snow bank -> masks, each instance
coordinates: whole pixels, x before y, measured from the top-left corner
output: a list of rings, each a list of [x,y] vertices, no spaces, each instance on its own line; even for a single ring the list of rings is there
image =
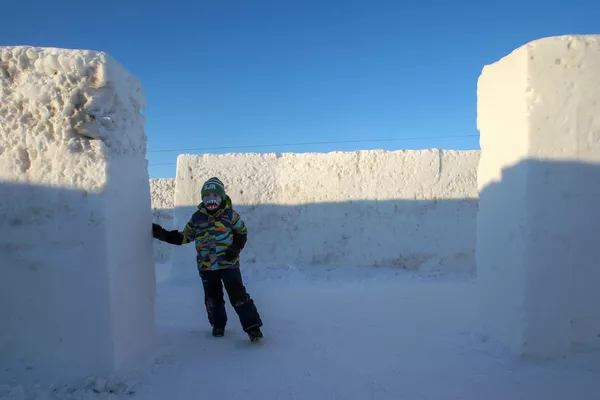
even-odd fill
[[[68,379],[90,374],[108,374],[128,361],[150,343],[153,333],[155,279],[153,270],[149,184],[145,157],[146,143],[143,117],[140,112],[146,105],[139,81],[108,55],[99,52],[29,47],[0,47],[0,193],[0,383],[5,378]]]
[[[166,229],[172,229],[173,223],[174,192],[175,188],[175,179],[171,178],[157,178],[155,179],[150,179],[151,204],[153,216],[153,221],[161,225]],[[162,263],[168,261],[172,246],[160,241],[154,241],[154,253],[155,261]]]
[[[182,229],[200,202],[200,189],[203,182],[212,176],[219,176],[223,181],[236,209],[240,212],[249,229],[249,240],[242,259],[247,268],[275,265],[306,265],[320,264],[332,266],[358,265],[371,266],[394,266],[413,270],[422,269],[445,270],[474,268],[475,232],[475,216],[477,205],[476,168],[479,156],[478,151],[455,151],[426,150],[422,151],[369,151],[297,154],[180,155],[178,159],[175,198],[175,228]],[[173,248],[172,255],[175,274],[194,274],[195,259],[193,246]]]
[[[478,83],[478,126],[481,133],[482,156],[478,172],[480,195],[477,235],[477,254],[478,276],[481,283],[482,313],[486,330],[519,354],[550,356],[567,354],[574,344],[598,345],[600,329],[600,292],[596,289],[600,277],[600,248],[597,243],[600,232],[600,190],[597,184],[600,176],[600,36],[563,36],[542,39],[527,44],[496,63],[485,67]]]

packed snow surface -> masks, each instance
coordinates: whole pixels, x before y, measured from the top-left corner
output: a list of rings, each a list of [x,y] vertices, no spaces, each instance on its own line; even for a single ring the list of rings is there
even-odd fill
[[[142,112],[145,102],[139,81],[107,54],[91,51],[25,47],[0,47],[0,257],[0,379],[68,379],[87,373],[107,373],[124,364],[127,360],[150,344],[154,327],[154,304],[155,280],[153,267],[149,184],[145,158],[146,140]]]
[[[265,341],[257,346],[249,343],[232,309],[228,304],[229,323],[227,337],[216,339],[212,337],[205,315],[200,278],[185,284],[165,283],[159,286],[157,311],[159,328],[171,351],[161,359],[164,363],[147,386],[140,387],[139,396],[148,400],[165,398],[294,399],[444,399],[595,399],[600,390],[600,353],[576,355],[569,359],[546,362],[518,361],[479,333],[475,280],[466,276],[434,277],[388,268],[358,268],[350,266],[329,270],[324,265],[294,269],[243,269],[247,288],[255,300],[265,324]]]
[[[59,387],[57,398],[67,398],[64,393],[74,392],[73,399],[141,399],[145,400],[180,399],[344,399],[432,399],[490,399],[596,400],[600,389],[600,353],[583,353],[556,360],[518,360],[480,332],[475,279],[464,276],[430,277],[420,274],[389,268],[358,268],[350,266],[333,270],[322,265],[295,269],[243,269],[247,288],[255,300],[265,324],[265,340],[258,345],[249,343],[229,303],[227,309],[230,320],[225,338],[212,338],[205,314],[200,278],[183,283],[165,282],[158,285],[157,320],[161,346],[151,367],[128,379],[115,378],[109,381],[114,393],[94,393],[94,386],[105,391],[107,381],[98,377],[67,387]]]
[[[600,177],[600,36],[561,36],[537,40],[521,47],[494,64],[485,67],[478,83],[478,125],[481,132],[481,159],[477,173],[480,191],[477,239],[477,269],[481,285],[482,317],[488,332],[508,345],[516,353],[542,356],[566,354],[579,345],[600,347],[600,292],[597,287],[600,277],[600,247],[597,242],[600,232],[600,189],[597,183]]]

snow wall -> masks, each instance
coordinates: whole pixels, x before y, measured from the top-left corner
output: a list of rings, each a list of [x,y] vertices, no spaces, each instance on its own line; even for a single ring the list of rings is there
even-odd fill
[[[312,265],[337,266],[390,266],[412,270],[461,271],[474,270],[475,234],[475,219],[477,207],[477,189],[476,172],[480,151],[444,151],[435,149],[408,151],[369,151],[296,154],[292,153],[274,154],[182,155],[178,157],[175,191],[174,229],[182,230],[200,202],[200,189],[206,179],[216,175],[223,181],[236,209],[241,215],[249,230],[248,244],[242,255],[242,266],[247,269],[282,266],[289,267]],[[197,277],[193,244],[180,247],[172,246],[172,277]]]
[[[558,356],[567,354],[579,345],[600,347],[600,292],[597,288],[600,281],[600,184],[600,51],[600,36],[562,36],[541,39],[520,47],[496,63],[485,67],[478,81],[478,128],[481,133],[481,161],[478,172],[480,193],[477,235],[477,261],[484,330],[518,354],[537,356]]]
[[[16,379],[22,382],[32,379],[55,381],[74,379],[90,374],[110,374],[142,353],[153,337],[155,280],[152,246],[149,182],[147,170],[143,109],[145,101],[139,81],[108,55],[99,52],[27,47],[0,47],[0,246],[0,383]]]
[[[150,179],[151,204],[154,222],[159,224],[166,229],[173,229],[173,212],[174,202],[175,178],[157,178],[155,179]],[[163,263],[168,262],[172,245],[154,239],[154,258],[157,263]]]

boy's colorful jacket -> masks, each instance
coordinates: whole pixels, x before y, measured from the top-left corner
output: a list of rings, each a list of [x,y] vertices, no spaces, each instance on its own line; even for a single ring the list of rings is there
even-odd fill
[[[247,238],[247,229],[239,214],[233,209],[231,199],[226,195],[224,205],[212,214],[208,212],[203,203],[198,206],[198,210],[192,216],[182,232],[176,231],[167,231],[158,225],[153,224],[154,237],[172,244],[179,245],[190,243],[194,243],[196,248],[198,269],[202,271],[207,271],[239,267],[239,252],[244,248]]]
[[[184,238],[182,244],[194,242],[197,253],[197,261],[199,270],[214,270],[239,267],[239,255],[229,262],[226,257],[226,251],[233,246],[241,250],[245,244],[247,233],[247,229],[239,214],[233,209],[231,199],[227,195],[224,206],[211,215],[201,203],[197,210],[192,216],[182,233]]]

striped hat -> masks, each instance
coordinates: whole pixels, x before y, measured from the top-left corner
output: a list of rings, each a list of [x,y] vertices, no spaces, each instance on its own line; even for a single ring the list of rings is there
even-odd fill
[[[225,188],[223,183],[216,177],[212,177],[206,181],[203,185],[201,192],[201,196],[204,197],[208,193],[218,193],[222,200],[226,199],[225,198]]]

